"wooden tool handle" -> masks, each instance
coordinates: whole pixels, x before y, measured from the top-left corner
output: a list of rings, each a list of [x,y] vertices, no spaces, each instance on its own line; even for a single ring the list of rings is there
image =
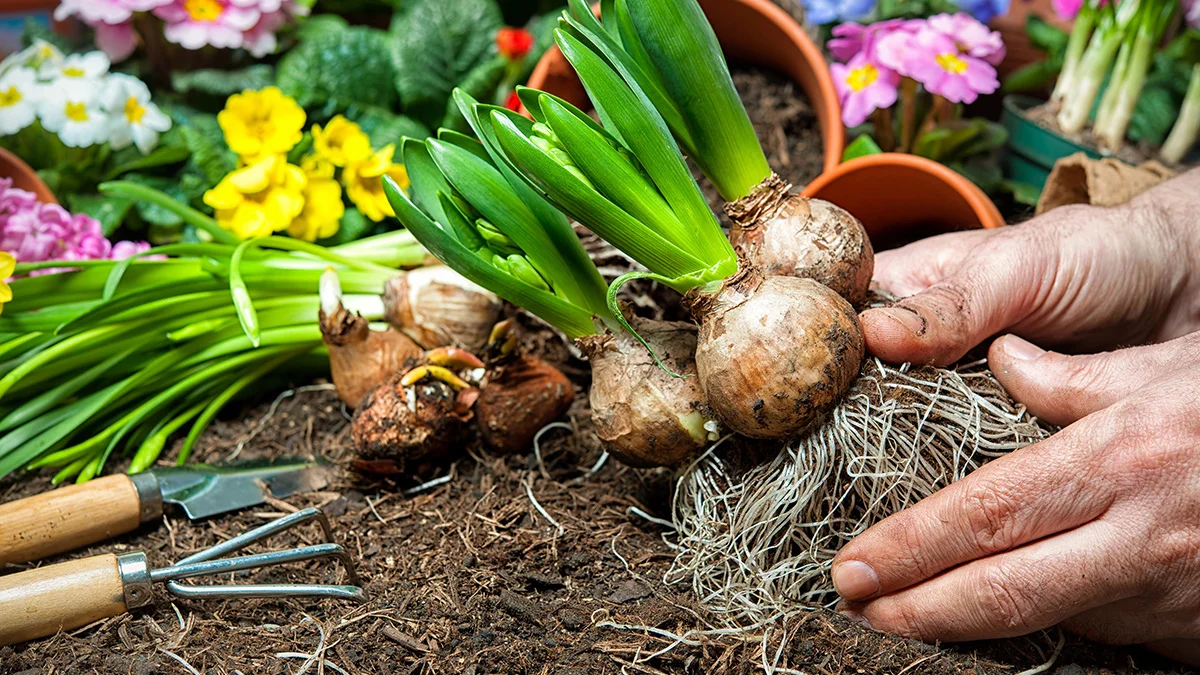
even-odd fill
[[[126,611],[123,586],[116,556],[111,553],[99,556],[69,561],[0,577],[0,645],[13,644],[80,627],[102,618],[118,615]]]
[[[85,483],[68,486],[17,501],[0,505],[0,570],[7,563],[28,562],[90,544],[136,529],[143,520],[142,504],[133,481],[126,475],[111,475]],[[157,507],[161,514],[161,500]]]

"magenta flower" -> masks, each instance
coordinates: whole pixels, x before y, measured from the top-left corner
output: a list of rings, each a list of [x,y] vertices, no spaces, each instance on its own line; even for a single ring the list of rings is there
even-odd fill
[[[897,87],[900,79],[898,74],[869,60],[865,53],[859,52],[846,64],[833,63],[830,67],[841,105],[843,122],[848,128],[863,124],[875,110],[891,107],[897,101]]]
[[[924,21],[916,20],[893,19],[874,23],[866,26],[852,22],[837,25],[831,31],[835,37],[826,44],[834,58],[843,62],[847,62],[860,52],[864,52],[868,59],[874,59],[874,47],[876,42],[885,35],[898,31],[913,32],[923,25]]]
[[[122,260],[148,251],[151,247],[150,243],[143,241],[139,242],[133,241],[121,241],[112,245],[111,253],[109,257],[113,260]],[[152,256],[144,256],[144,259],[165,259],[167,256],[157,255]]]
[[[1083,6],[1084,0],[1052,0],[1052,6],[1054,11],[1060,18],[1069,20],[1075,18]]]
[[[54,19],[61,21],[72,16],[77,16],[84,21],[92,25],[100,23],[109,24],[118,24],[128,21],[135,12],[149,11],[169,3],[172,0],[62,0],[54,12]]]
[[[1193,29],[1200,30],[1200,0],[1184,0],[1183,9],[1187,25]]]
[[[228,0],[173,0],[169,3],[154,10],[154,14],[165,21],[164,34],[167,40],[193,50],[208,46],[227,48],[239,48],[243,46],[244,34],[258,24],[262,14],[257,7],[242,7]]]
[[[984,60],[960,51],[959,46],[953,38],[938,31],[926,28],[914,34],[893,33],[881,38],[876,47],[876,58],[881,65],[920,82],[930,93],[942,96],[954,103],[970,103],[975,101],[979,94],[989,94],[998,90],[999,84],[995,68]]]
[[[927,21],[928,27],[953,39],[959,51],[994,65],[999,65],[1006,53],[1004,42],[1000,34],[991,30],[984,24],[965,13],[941,14],[930,17]]]
[[[105,53],[113,63],[119,63],[130,57],[136,49],[137,42],[132,20],[114,24],[104,23],[97,23],[92,26],[94,30],[96,47]]]

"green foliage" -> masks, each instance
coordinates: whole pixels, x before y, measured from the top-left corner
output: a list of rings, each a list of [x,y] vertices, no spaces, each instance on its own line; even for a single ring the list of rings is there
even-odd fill
[[[1026,19],[1026,32],[1032,44],[1046,53],[1046,58],[1027,64],[1008,75],[1003,82],[1003,92],[1008,93],[1040,91],[1050,85],[1062,70],[1070,37],[1068,33],[1046,22],[1031,13]]]
[[[200,113],[189,115],[182,119],[172,115],[174,124],[179,125],[181,137],[191,155],[186,168],[194,170],[205,180],[208,187],[214,186],[227,174],[235,169],[237,165],[236,156],[227,146],[215,115]]]
[[[185,145],[169,145],[161,144],[147,155],[143,155],[133,145],[113,154],[112,161],[113,167],[109,170],[105,180],[112,180],[128,172],[145,170],[180,163],[188,159],[191,153]]]
[[[30,46],[39,39],[50,43],[65,53],[70,53],[76,51],[80,45],[69,38],[56,32],[49,26],[37,21],[31,17],[26,18],[22,27],[21,44],[22,48]]]
[[[245,68],[233,70],[213,69],[203,69],[191,71],[173,72],[171,76],[171,86],[174,91],[181,94],[190,92],[225,97],[244,90],[259,90],[274,83],[274,68],[267,64],[255,64]]]
[[[883,152],[873,137],[867,134],[864,134],[859,136],[846,146],[841,160],[846,161],[860,157],[869,155],[878,154]]]
[[[974,118],[969,120],[958,120],[936,127],[918,137],[914,144],[913,153],[945,164],[964,161],[972,157],[984,154],[1001,147],[1007,142],[1008,132],[1000,125],[981,118]]]
[[[391,85],[394,77],[392,63],[388,56],[388,34],[380,30],[362,27],[317,32],[290,51],[280,60],[277,71],[277,84],[283,92],[295,98],[300,105],[306,107],[326,106],[339,110],[355,104],[390,108],[396,99],[395,92]]]
[[[898,18],[907,19],[919,19],[942,13],[956,13],[961,11],[960,7],[952,0],[879,0],[876,6],[877,20],[885,20]]]
[[[487,99],[495,92],[506,72],[507,61],[501,56],[497,55],[481,63],[465,75],[458,89],[474,99]],[[451,97],[447,100],[446,107],[441,126],[457,131],[466,131],[469,127],[455,100]]]
[[[100,223],[104,236],[109,237],[122,222],[133,205],[133,201],[128,199],[94,194],[76,194],[68,196],[68,202],[72,213],[84,213],[96,219]]]
[[[452,91],[473,71],[495,55],[495,31],[504,25],[501,13],[494,0],[412,0],[409,10],[396,13],[392,25],[391,53],[395,72],[395,86],[406,113],[431,127],[438,125],[445,116]]]

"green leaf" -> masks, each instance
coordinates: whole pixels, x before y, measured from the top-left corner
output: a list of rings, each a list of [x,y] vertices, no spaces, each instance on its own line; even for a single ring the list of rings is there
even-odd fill
[[[1182,104],[1182,99],[1175,95],[1169,88],[1160,86],[1146,86],[1138,98],[1130,122],[1127,134],[1130,139],[1136,142],[1143,142],[1157,147],[1163,143],[1175,122]]]
[[[698,257],[709,265],[733,256],[732,248],[703,197],[665,123],[639,89],[632,88],[569,33],[559,32],[559,47],[576,68],[597,108],[603,109],[629,150],[640,162],[680,222],[691,224],[694,233],[685,241],[671,239],[679,248],[702,253]]]
[[[1003,89],[1004,93],[1013,93],[1038,91],[1048,86],[1059,74],[1062,68],[1062,57],[1056,60],[1051,59],[1034,62],[1026,65],[1010,73],[1004,80]]]
[[[874,138],[867,134],[863,134],[847,145],[844,151],[842,159],[843,162],[860,157],[870,155],[882,153],[882,150],[874,139]]]
[[[72,212],[85,213],[100,222],[104,236],[109,237],[120,225],[133,204],[133,200],[116,197],[94,194],[76,194],[68,197]]]
[[[1041,193],[1041,189],[1033,185],[1021,182],[1006,180],[1004,184],[1005,189],[1009,191],[1017,202],[1029,206],[1036,206],[1040,198]]]
[[[1026,32],[1032,44],[1042,50],[1052,54],[1065,52],[1069,38],[1069,33],[1055,27],[1031,12],[1026,18]]]
[[[140,156],[117,166],[110,170],[105,180],[113,180],[129,172],[149,169],[182,162],[188,159],[191,153],[186,145],[175,145],[169,146],[161,145],[145,156]]]
[[[973,118],[969,123],[979,132],[967,142],[955,148],[952,154],[954,159],[962,161],[977,155],[982,155],[1002,147],[1008,142],[1009,134],[1006,128],[1001,125],[982,118]]]
[[[301,42],[318,38],[326,34],[338,34],[350,27],[345,19],[335,14],[320,14],[306,19],[301,23],[295,33],[296,38]]]
[[[592,323],[592,314],[551,293],[534,287],[504,272],[497,270],[489,263],[462,245],[415,206],[389,177],[384,178],[384,190],[399,219],[432,255],[468,279],[493,292],[506,300],[531,312],[557,327],[571,338],[594,334],[596,330]]]
[[[190,118],[179,132],[191,156],[189,163],[195,167],[205,179],[209,187],[215,186],[222,178],[237,168],[237,157],[225,144],[223,135],[215,116],[196,115]]]
[[[135,204],[135,208],[139,216],[148,223],[164,227],[175,228],[182,226],[183,220],[179,214],[160,205],[152,202],[138,200]],[[175,180],[169,178],[136,174],[129,174],[124,177],[125,181],[152,188],[170,196],[174,200],[181,203],[186,202],[186,197]]]
[[[269,86],[274,83],[274,72],[272,66],[265,64],[255,64],[245,68],[233,70],[213,69],[202,69],[190,71],[175,71],[171,73],[171,86],[177,93],[187,93],[192,92],[217,96],[227,96],[246,90],[258,90]]]
[[[303,107],[326,106],[327,111],[343,110],[353,104],[390,108],[395,100],[395,92],[391,84],[394,78],[392,63],[388,56],[389,36],[385,31],[362,27],[355,27],[336,32],[320,33],[291,50],[279,62],[277,73],[277,84],[283,92],[293,97]]]
[[[410,181],[411,198],[423,212],[432,216],[433,220],[449,233],[453,231],[442,208],[438,193],[452,194],[453,190],[434,162],[425,143],[414,139],[405,139],[401,145],[402,156]]]
[[[623,211],[593,188],[587,185],[571,174],[556,161],[533,145],[518,128],[515,121],[494,111],[492,118],[497,138],[506,155],[537,190],[564,212],[590,228],[600,236],[652,271],[674,278],[705,269],[708,265]]]
[[[422,140],[430,135],[430,129],[413,118],[403,115],[394,114],[387,110],[373,107],[351,110],[347,116],[360,125],[362,131],[370,137],[372,147],[382,147],[389,144],[394,144],[398,147],[404,137]]]
[[[755,132],[733,83],[716,35],[696,0],[657,0],[653,2],[625,2],[642,44],[661,74],[664,86],[678,106],[686,121],[694,144],[694,159],[698,162],[726,200],[731,201],[745,196],[771,173]]]
[[[406,112],[425,123],[435,125],[444,117],[451,93],[471,71],[495,55],[494,39],[496,30],[503,26],[503,20],[494,0],[414,0],[412,8],[394,18],[391,29],[392,55],[395,74],[395,89]]]

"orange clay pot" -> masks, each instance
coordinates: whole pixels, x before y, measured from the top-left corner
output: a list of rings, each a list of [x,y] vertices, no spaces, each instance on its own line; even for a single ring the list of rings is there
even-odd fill
[[[728,58],[744,61],[779,72],[795,81],[805,93],[816,114],[821,129],[824,157],[824,169],[827,173],[839,164],[845,145],[845,133],[840,117],[840,107],[826,61],[821,52],[799,25],[783,10],[768,0],[698,0]],[[554,94],[585,110],[591,108],[586,92],[571,66],[555,46],[541,57],[530,78],[527,86]]]
[[[0,178],[11,178],[13,182],[13,187],[32,192],[36,195],[38,200],[45,203],[57,203],[55,197],[48,187],[28,164],[8,150],[0,148]]]
[[[1001,227],[1006,223],[994,203],[974,183],[946,166],[919,156],[897,153],[882,153],[855,158],[823,173],[803,190],[804,196],[822,199],[842,207],[860,219],[877,249],[948,231]]]

